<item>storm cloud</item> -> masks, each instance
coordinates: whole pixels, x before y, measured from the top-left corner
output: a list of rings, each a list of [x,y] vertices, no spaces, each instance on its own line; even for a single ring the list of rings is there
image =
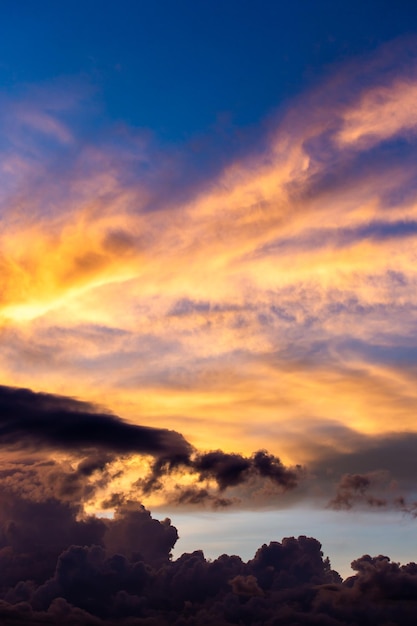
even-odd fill
[[[214,508],[225,507],[240,501],[236,494],[230,497],[223,495],[226,489],[252,484],[254,480],[270,482],[281,493],[295,489],[302,478],[302,467],[286,467],[279,458],[263,450],[258,451],[249,456],[221,451],[200,452],[175,431],[127,423],[117,416],[103,411],[91,404],[67,397],[2,386],[0,390],[0,446],[8,453],[0,468],[0,484],[21,495],[31,494],[32,499],[45,500],[53,496],[80,506],[127,471],[123,459],[135,457],[154,457],[145,476],[136,480],[130,493],[113,493],[102,500],[102,507],[111,508],[133,497],[164,491],[169,502],[181,505],[206,504]],[[190,476],[194,483],[185,485],[177,484],[170,493],[167,478]],[[50,458],[53,451],[64,452],[72,458],[72,462]],[[39,458],[40,451],[47,452],[48,458]]]
[[[340,626],[390,623],[411,626],[417,618],[417,564],[399,565],[383,555],[360,557],[351,564],[355,574],[343,581],[323,553],[319,541],[307,536],[289,537],[262,545],[247,563],[237,556],[224,554],[213,560],[207,560],[201,550],[183,554],[177,560],[172,560],[172,550],[178,538],[178,532],[168,519],[157,521],[144,507],[132,502],[118,508],[113,519],[79,518],[77,509],[54,500],[41,504],[23,500],[1,493],[3,505],[0,516],[0,618],[3,624],[60,624],[106,626],[119,625],[197,626],[204,624],[290,625],[294,624]]]
[[[292,537],[262,545],[247,563],[237,556],[225,554],[208,561],[200,549],[173,560],[172,553],[179,535],[169,519],[156,520],[147,509],[124,493],[113,493],[102,506],[115,510],[110,518],[86,514],[82,505],[100,484],[110,483],[114,458],[136,453],[153,457],[149,475],[137,483],[137,493],[165,490],[167,478],[186,473],[195,483],[177,486],[167,497],[171,504],[225,508],[240,502],[234,489],[250,489],[264,480],[282,494],[297,490],[306,478],[324,486],[324,475],[331,467],[333,480],[327,480],[328,491],[338,476],[332,507],[342,509],[367,503],[375,508],[388,505],[376,497],[391,479],[396,448],[408,451],[411,442],[404,437],[366,438],[350,432],[346,439],[354,446],[349,454],[329,453],[309,469],[299,466],[287,467],[276,456],[262,450],[248,456],[220,451],[199,452],[177,432],[132,425],[90,404],[69,398],[2,386],[0,390],[0,444],[12,459],[3,462],[0,478],[0,619],[5,625],[58,624],[109,626],[231,624],[266,625],[321,624],[332,626],[355,624],[384,623],[383,619],[402,626],[414,625],[417,615],[417,564],[393,564],[388,557],[363,555],[351,564],[356,573],[344,582],[322,553],[320,541],[304,536]],[[77,460],[74,467],[52,457],[54,450],[73,454]],[[403,510],[410,506],[405,499],[397,498],[396,507]],[[46,460],[29,454],[38,449],[48,454]],[[399,477],[409,478],[405,459]],[[343,471],[357,466],[358,471]]]
[[[35,393],[30,390],[0,386],[0,445],[19,450],[42,448],[55,449],[69,451],[95,449],[121,454],[132,453],[156,455],[189,455],[191,447],[180,434],[174,431],[130,424],[111,414],[99,412],[92,404],[66,397],[42,393]]]

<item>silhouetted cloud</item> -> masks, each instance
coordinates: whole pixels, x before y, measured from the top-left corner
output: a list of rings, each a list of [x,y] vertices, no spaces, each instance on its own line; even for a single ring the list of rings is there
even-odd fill
[[[0,483],[17,494],[41,501],[53,497],[76,504],[82,504],[93,498],[97,491],[107,488],[111,482],[125,472],[124,466],[116,463],[126,456],[139,455],[152,456],[154,460],[147,475],[134,483],[132,493],[136,497],[141,494],[147,495],[163,490],[171,503],[196,505],[205,503],[217,509],[239,502],[238,496],[227,497],[223,493],[226,489],[249,483],[255,479],[270,482],[282,492],[296,488],[302,474],[301,467],[287,468],[279,458],[264,451],[259,451],[247,457],[240,454],[226,453],[221,451],[199,452],[178,433],[174,431],[129,424],[115,415],[101,411],[96,406],[67,397],[2,386],[0,390],[0,445],[9,455],[0,468]],[[50,458],[47,462],[39,459],[38,450],[63,451],[77,461],[71,463]],[[190,476],[195,484],[177,485],[170,494],[165,478],[178,474]],[[107,496],[102,503],[106,509],[123,503],[127,496],[126,492]],[[25,458],[25,454],[35,458]]]
[[[164,458],[156,459],[152,466],[149,474],[143,479],[139,479],[135,484],[143,495],[165,489],[165,478],[175,472],[184,472],[196,480],[198,484],[184,487],[177,486],[170,496],[170,502],[178,504],[208,504],[215,508],[220,508],[229,506],[240,501],[239,496],[225,497],[224,493],[227,489],[250,485],[253,481],[265,481],[273,485],[276,490],[282,493],[296,488],[303,476],[303,470],[301,466],[289,467],[285,466],[278,457],[263,450],[259,450],[250,456],[234,453],[226,453],[220,450],[216,450],[203,453],[196,451],[187,458],[182,457]],[[206,487],[199,487],[199,483],[205,483]],[[213,492],[213,482],[215,487]]]
[[[194,505],[204,505],[208,503],[215,509],[228,507],[239,502],[239,499],[235,498],[229,498],[219,495],[211,493],[208,489],[194,486],[184,487],[182,488],[177,486],[173,495],[169,502],[172,504],[185,505],[189,504]]]
[[[128,453],[148,454],[156,456],[165,455],[188,455],[192,448],[179,433],[170,430],[147,427],[125,422],[115,415],[99,412],[96,407],[89,403],[79,401],[71,398],[43,393],[35,393],[31,390],[0,386],[0,445],[19,450],[40,448],[59,449],[67,451],[88,450],[101,450],[119,454]]]
[[[247,455],[216,450],[202,452],[196,449],[175,431],[128,424],[115,415],[104,412],[92,404],[61,396],[2,386],[0,390],[0,445],[5,453],[0,468],[0,486],[21,497],[41,502],[53,497],[78,507],[100,498],[102,508],[111,509],[122,506],[127,499],[162,494],[166,503],[181,506],[208,506],[215,509],[233,506],[245,506],[252,501],[260,506],[275,496],[275,503],[296,502],[311,497],[322,498],[323,504],[338,509],[349,509],[356,506],[399,510],[415,515],[414,470],[416,465],[414,452],[416,435],[412,433],[385,435],[364,435],[340,425],[335,429],[333,446],[331,424],[319,425],[309,433],[309,450],[314,451],[317,446],[317,457],[305,466],[285,466],[278,457],[263,450]],[[137,455],[153,456],[153,462],[142,465],[142,477],[136,478],[134,472],[129,476],[123,458]],[[65,452],[70,458],[40,458],[38,450]],[[122,492],[116,480],[125,474],[126,478]],[[326,448],[322,442],[322,429],[330,444]],[[342,437],[348,451],[337,448]]]
[[[372,475],[354,474],[344,474],[338,484],[336,496],[330,501],[329,506],[336,509],[350,509],[357,502],[365,502],[372,506],[386,506],[387,502],[385,499],[379,498],[367,492],[371,486],[373,477]]]
[[[250,475],[258,475],[262,477],[270,479],[284,489],[289,489],[294,488],[297,484],[301,467],[290,469],[284,466],[279,458],[262,450],[255,453],[250,457],[246,457],[236,454],[226,454],[219,450],[198,455],[193,463],[193,468],[200,474],[200,479],[209,478],[214,478],[218,484],[221,491],[230,486],[235,486],[242,483]]]
[[[201,550],[183,554],[174,561],[170,556],[179,535],[168,519],[157,521],[140,505],[127,503],[118,509],[113,519],[78,518],[78,509],[54,500],[39,504],[1,493],[2,503],[0,514],[0,619],[2,624],[34,625],[59,624],[106,626],[173,625],[263,624],[347,626],[351,624],[389,624],[414,625],[417,615],[417,564],[398,565],[385,556],[363,556],[352,563],[355,574],[343,582],[322,553],[320,543],[315,539],[303,536],[286,538],[261,546],[250,561],[225,554],[212,561],[205,558]],[[346,488],[366,488],[365,482],[357,478],[345,478]]]
[[[417,615],[417,564],[401,566],[384,557],[364,556],[351,564],[357,573],[343,582],[323,555],[319,541],[306,537],[290,537],[261,546],[250,561],[225,554],[210,562],[200,550],[171,559],[179,533],[169,519],[155,520],[146,508],[129,499],[127,492],[112,492],[103,506],[116,509],[110,518],[84,514],[83,504],[101,483],[107,485],[112,477],[114,457],[132,453],[154,456],[149,475],[142,480],[143,491],[166,489],[165,480],[183,474],[195,480],[192,484],[178,484],[166,497],[174,504],[210,505],[215,508],[227,507],[239,501],[235,491],[265,482],[282,493],[296,488],[309,469],[285,466],[279,458],[262,450],[248,456],[220,451],[199,452],[177,433],[130,425],[88,403],[54,395],[34,393],[26,389],[0,387],[0,443],[10,459],[4,461],[0,474],[0,621],[6,625],[137,626],[142,625],[263,624],[347,626],[351,624],[388,623],[414,626]],[[325,469],[332,468],[332,480],[338,477],[331,506],[342,509],[364,504],[375,507],[390,506],[414,514],[413,501],[401,496],[384,503],[380,495],[391,481],[394,450],[410,449],[405,437],[366,438],[352,432],[345,439],[352,446],[351,454],[329,453],[313,466],[317,484],[323,486]],[[37,446],[52,453],[55,449],[75,456],[75,464],[52,458],[44,460],[31,453]],[[405,459],[398,475],[409,477]],[[77,432],[85,419],[87,433]],[[362,471],[341,471],[355,465]]]

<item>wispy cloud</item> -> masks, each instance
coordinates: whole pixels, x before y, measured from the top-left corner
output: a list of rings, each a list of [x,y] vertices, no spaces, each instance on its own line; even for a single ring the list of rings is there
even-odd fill
[[[2,195],[1,273],[2,283],[0,308],[2,345],[0,368],[4,384],[73,395],[108,405],[126,418],[180,431],[198,449],[218,449],[250,456],[254,449],[266,448],[290,464],[302,464],[311,457],[303,443],[301,458],[295,453],[295,433],[321,424],[348,424],[362,435],[415,429],[415,390],[416,268],[415,117],[411,109],[416,89],[413,58],[406,69],[395,44],[380,57],[362,60],[360,66],[339,68],[337,77],[293,102],[263,137],[262,149],[236,155],[218,172],[214,166],[195,180],[188,176],[184,155],[133,129],[93,124],[94,143],[80,120],[91,113],[83,95],[64,107],[55,88],[34,100],[22,99],[15,112],[8,106],[9,129],[2,176],[8,183]],[[22,149],[22,127],[31,123],[30,152]]]

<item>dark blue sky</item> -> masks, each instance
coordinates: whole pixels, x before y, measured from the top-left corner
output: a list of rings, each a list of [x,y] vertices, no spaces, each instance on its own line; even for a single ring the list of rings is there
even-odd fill
[[[159,0],[152,2],[137,0],[74,0],[68,3],[49,0],[15,2],[7,0],[0,4],[0,85],[5,87],[49,80],[58,76],[83,76],[97,86],[109,118],[152,130],[162,139],[174,142],[208,130],[212,125],[222,123],[245,126],[258,122],[276,108],[283,99],[298,92],[328,70],[330,65],[375,48],[383,42],[414,30],[417,23],[417,4],[410,2],[317,0],[271,1],[224,0],[216,2],[205,0]]]

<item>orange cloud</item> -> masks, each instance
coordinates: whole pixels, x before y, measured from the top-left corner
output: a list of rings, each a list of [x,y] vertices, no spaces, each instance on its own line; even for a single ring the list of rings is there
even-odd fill
[[[387,139],[396,135],[410,134],[417,125],[417,115],[415,107],[415,102],[417,95],[417,86],[415,81],[399,79],[392,82],[392,84],[376,87],[363,94],[356,106],[345,112],[343,116],[343,126],[338,135],[338,140],[342,146],[361,142],[364,147],[370,147],[379,142]]]
[[[379,87],[370,87],[344,105],[323,93],[323,108],[309,109],[310,101],[298,102],[274,129],[265,155],[250,155],[229,165],[216,179],[204,182],[185,200],[174,195],[156,211],[149,208],[156,193],[153,181],[136,180],[128,157],[118,163],[112,147],[82,146],[71,168],[62,174],[62,188],[42,170],[34,169],[18,150],[8,162],[10,172],[20,172],[24,193],[11,192],[4,201],[6,219],[0,239],[2,287],[0,305],[2,347],[0,369],[4,382],[73,395],[105,403],[129,419],[177,429],[199,448],[213,448],[220,439],[224,448],[249,453],[256,447],[267,447],[290,462],[299,462],[294,436],[314,421],[347,424],[364,433],[415,428],[414,347],[417,273],[415,247],[417,208],[412,185],[416,159],[367,152],[381,141],[406,134],[413,146],[416,118],[411,107],[417,93],[416,83],[399,77]],[[43,130],[60,134],[62,128],[35,116]],[[163,167],[157,185],[164,186]]]

